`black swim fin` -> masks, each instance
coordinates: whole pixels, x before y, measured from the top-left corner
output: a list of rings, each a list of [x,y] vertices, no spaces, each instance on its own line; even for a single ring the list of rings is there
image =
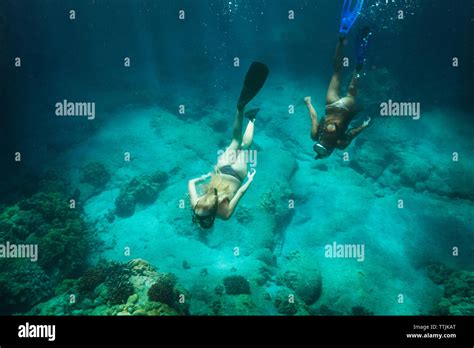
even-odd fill
[[[256,95],[262,87],[268,75],[269,70],[265,64],[258,62],[253,62],[250,67],[245,77],[244,83],[241,92],[238,102],[237,107],[240,110],[244,108]]]
[[[249,110],[245,112],[244,116],[248,119],[253,122],[256,118],[258,111],[259,113],[260,108],[256,108]]]

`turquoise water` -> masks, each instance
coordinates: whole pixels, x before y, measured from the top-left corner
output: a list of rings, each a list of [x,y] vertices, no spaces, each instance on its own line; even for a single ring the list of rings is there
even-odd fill
[[[1,2],[0,29],[6,33],[0,44],[7,54],[1,56],[3,114],[1,128],[2,179],[0,183],[0,242],[38,244],[38,261],[0,259],[1,313],[66,315],[123,314],[260,315],[365,315],[474,314],[474,295],[468,291],[473,277],[474,237],[473,233],[474,159],[471,95],[472,47],[467,2],[367,1],[344,50],[352,58],[357,27],[369,24],[374,34],[361,80],[359,101],[363,108],[353,121],[357,125],[370,115],[372,123],[345,151],[336,151],[330,158],[316,161],[310,136],[310,122],[303,98],[310,94],[318,114],[323,117],[325,97],[331,73],[342,1],[96,1],[80,2]],[[219,151],[230,144],[236,103],[247,67],[256,60],[266,63],[271,71],[267,82],[248,108],[259,107],[252,150],[257,150],[256,177],[229,221],[217,220],[211,230],[203,230],[192,222],[187,182],[212,170]],[[138,258],[158,269],[127,280],[134,286],[116,301],[109,300],[114,278],[96,277],[88,294],[82,285],[101,260],[125,263]],[[155,300],[170,306],[151,309],[149,288],[170,272],[177,278],[171,298]],[[65,101],[95,103],[95,118],[55,116],[55,103]],[[380,104],[389,101],[420,103],[420,118],[380,116]],[[357,245],[359,253],[329,258],[333,245]],[[343,68],[343,88],[348,84],[352,67]],[[176,304],[179,294],[186,294],[185,309]],[[178,20],[179,9],[185,9],[185,21]],[[21,67],[13,66],[14,57],[21,57]],[[295,20],[288,20],[288,10],[295,10]],[[404,10],[404,20],[395,19],[399,10]],[[70,20],[70,9],[76,10],[76,19]],[[125,58],[130,57],[131,67],[124,66]],[[240,59],[240,66],[233,66],[235,56]],[[14,160],[18,151],[22,161]]]

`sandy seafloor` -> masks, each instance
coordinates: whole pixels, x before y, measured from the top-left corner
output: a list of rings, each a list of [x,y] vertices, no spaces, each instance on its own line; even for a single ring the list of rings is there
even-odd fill
[[[216,286],[228,275],[239,274],[250,280],[254,305],[253,314],[278,314],[268,297],[274,298],[277,288],[274,279],[295,253],[305,263],[320,270],[322,277],[322,295],[313,306],[326,305],[334,311],[347,312],[348,308],[360,305],[379,315],[409,315],[426,314],[440,299],[444,289],[427,278],[426,265],[437,262],[445,263],[457,269],[470,268],[474,254],[473,213],[474,184],[472,178],[472,130],[455,121],[445,125],[446,120],[465,116],[459,111],[441,109],[422,110],[421,119],[416,121],[408,118],[375,118],[371,126],[347,149],[351,160],[343,162],[341,150],[325,161],[315,161],[309,131],[309,119],[302,98],[310,93],[320,117],[324,111],[325,81],[315,86],[314,81],[291,83],[283,76],[272,74],[271,80],[251,105],[262,108],[257,118],[254,146],[258,151],[257,175],[230,221],[216,221],[214,228],[204,237],[192,223],[187,192],[187,181],[210,171],[216,159],[217,150],[226,146],[230,141],[235,101],[231,97],[215,98],[197,103],[198,95],[184,94],[179,101],[188,107],[185,115],[179,115],[173,102],[165,97],[151,104],[125,105],[120,110],[99,113],[94,121],[75,119],[66,122],[95,122],[99,124],[92,134],[72,147],[59,150],[55,161],[48,166],[57,170],[74,186],[84,189],[79,177],[85,162],[96,161],[103,163],[112,176],[103,191],[83,203],[86,220],[92,224],[100,242],[89,251],[91,264],[102,258],[122,261],[142,257],[162,271],[175,273],[182,285],[192,293],[190,314],[206,314]],[[151,173],[157,170],[168,172],[171,178],[161,188],[157,201],[150,205],[138,205],[133,216],[109,221],[106,217],[113,208],[121,187],[137,175]],[[365,244],[365,259],[362,263],[354,259],[332,259],[324,257],[324,245],[334,243]],[[274,253],[274,272],[264,284],[258,285],[265,259],[271,258]],[[131,152],[132,162],[122,161],[125,151]],[[461,249],[459,257],[451,256],[453,245]],[[295,114],[288,114],[288,103],[295,104]],[[459,152],[460,161],[452,162],[452,152]],[[73,136],[74,128],[60,134],[65,137]],[[294,200],[295,209],[288,209],[288,199]],[[404,209],[398,209],[398,199],[404,199]],[[180,200],[185,200],[187,209],[179,209]],[[397,303],[399,294],[404,294],[404,304]],[[237,88],[227,93],[232,97],[239,92]],[[124,256],[126,246],[130,248],[131,256]],[[240,256],[234,256],[234,247],[239,247]],[[269,208],[264,200],[269,200],[275,208]],[[361,111],[359,121],[368,115]],[[201,274],[204,268],[209,272],[206,277]],[[183,260],[191,266],[183,269]],[[38,147],[37,154],[47,150]]]

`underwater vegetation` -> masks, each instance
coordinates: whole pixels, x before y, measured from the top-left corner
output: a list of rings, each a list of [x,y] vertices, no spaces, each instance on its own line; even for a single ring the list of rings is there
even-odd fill
[[[157,198],[161,188],[160,186],[168,180],[168,174],[164,172],[157,172],[151,175],[140,175],[134,178],[120,190],[120,193],[115,202],[117,216],[128,217],[134,214],[136,203],[147,204],[152,204]]]
[[[474,271],[456,270],[442,263],[434,263],[429,265],[425,268],[430,279],[435,283],[443,287],[444,289],[443,297],[435,308],[433,308],[433,314],[438,315],[463,315],[470,316],[474,315]]]
[[[444,315],[461,315],[470,316],[474,315],[474,272],[470,271],[456,271],[451,274],[444,284],[444,298],[440,301],[439,306],[440,313]]]
[[[86,165],[84,167],[81,174],[81,182],[88,183],[97,188],[103,188],[109,181],[111,177],[110,173],[106,169],[102,163],[94,161],[95,162],[90,162]]]
[[[250,285],[248,281],[245,277],[238,275],[232,275],[234,276],[229,276],[225,278],[224,277],[223,283],[225,290],[226,294],[233,295],[246,294],[250,294]]]
[[[102,261],[97,266],[86,271],[83,276],[77,279],[67,279],[56,290],[57,295],[49,300],[34,307],[28,314],[33,315],[132,315],[140,316],[155,315],[189,315],[189,293],[177,283],[177,279],[174,275],[160,272],[146,261],[139,259],[133,259],[126,263]],[[70,302],[71,294],[75,294],[75,302]]]
[[[171,274],[160,274],[160,275],[156,282],[152,285],[148,291],[148,296],[150,301],[161,302],[169,305],[173,305],[177,297],[175,293],[175,286],[177,282],[177,278]]]
[[[52,289],[64,279],[79,274],[84,269],[89,239],[88,228],[81,216],[80,209],[71,209],[69,203],[69,197],[62,191],[63,187],[59,185],[56,191],[40,191],[28,198],[23,199],[12,205],[5,208],[0,215],[0,243],[23,244],[38,245],[38,257],[37,262],[33,262],[29,259],[4,259],[0,264],[0,298],[5,299],[0,302],[0,313],[7,314],[27,309],[51,295]],[[51,181],[42,187],[51,189]]]
[[[74,197],[82,203],[87,202],[90,198],[98,195],[105,190],[112,176],[111,174],[103,164],[97,161],[92,161],[85,164],[80,170],[78,174],[79,176],[78,181],[75,186]]]

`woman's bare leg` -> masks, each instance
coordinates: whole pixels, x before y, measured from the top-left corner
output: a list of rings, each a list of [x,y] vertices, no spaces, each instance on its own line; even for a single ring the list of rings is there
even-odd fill
[[[316,136],[318,131],[318,117],[316,111],[313,106],[311,102],[311,97],[307,96],[309,97],[304,98],[304,100],[309,112],[311,121],[311,131],[310,135],[312,140],[316,140]]]
[[[326,104],[330,104],[340,99],[339,94],[340,92],[341,76],[343,65],[343,46],[344,38],[339,38],[337,45],[333,64],[334,66],[334,71],[330,83],[327,94],[326,100]]]
[[[250,120],[247,126],[244,134],[243,139],[241,146],[242,149],[248,149],[251,145],[253,141],[253,139],[255,124],[254,126],[255,120]]]
[[[352,77],[351,81],[349,85],[348,92],[348,96],[356,97],[358,92],[358,88],[359,84],[360,74],[358,70],[355,70]]]
[[[358,91],[360,75],[358,70],[355,70],[352,77],[351,81],[349,85],[348,92],[347,96],[341,99],[345,105],[349,110],[353,110],[355,106],[356,101],[356,97],[358,93]]]
[[[237,110],[233,126],[233,138],[229,146],[224,153],[219,156],[217,166],[219,167],[224,165],[231,164],[236,158],[236,154],[238,149],[239,149],[242,142],[242,131],[243,125],[244,109],[240,110]]]

